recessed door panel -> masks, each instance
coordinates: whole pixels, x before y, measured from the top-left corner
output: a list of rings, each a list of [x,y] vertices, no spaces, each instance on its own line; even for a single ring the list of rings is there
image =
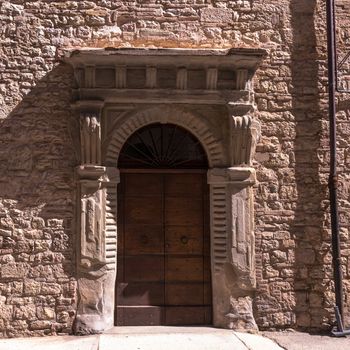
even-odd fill
[[[117,286],[117,294],[116,296],[119,301],[119,306],[148,306],[153,305],[155,306],[164,305],[164,295],[165,291],[164,287],[164,283],[150,282],[127,282],[123,283],[119,283]]]
[[[134,224],[138,224],[153,225],[162,224],[162,202],[161,198],[155,196],[139,197],[129,197],[125,196],[124,213],[125,216],[124,220],[126,225]]]
[[[203,257],[174,257],[166,256],[165,273],[165,282],[203,282]]]
[[[203,255],[203,229],[201,226],[177,225],[167,225],[164,227],[165,235],[165,250],[166,254],[186,254],[190,255],[194,254]]]
[[[138,256],[125,256],[124,261],[124,282],[144,282],[146,281],[151,282],[164,281],[164,259],[162,255],[140,255]]]
[[[164,202],[165,207],[164,216],[165,216],[164,221],[165,225],[179,225],[177,224],[196,226],[203,227],[203,213],[202,209],[203,205],[203,201],[200,199],[188,197],[166,197]]]
[[[155,224],[127,224],[124,229],[125,234],[124,237],[125,245],[124,247],[126,255],[155,254],[164,254],[164,234],[163,225]]]

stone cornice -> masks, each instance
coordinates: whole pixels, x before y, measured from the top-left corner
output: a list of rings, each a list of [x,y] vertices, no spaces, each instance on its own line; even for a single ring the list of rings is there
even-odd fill
[[[228,49],[181,49],[143,48],[135,48],[131,49],[125,48],[83,48],[79,49],[65,49],[60,52],[61,59],[75,67],[83,65],[99,65],[132,64],[141,62],[146,65],[168,63],[170,58],[173,63],[176,55],[176,65],[181,66],[190,66],[200,64],[209,64],[210,66],[223,65],[228,65],[233,68],[243,68],[255,70],[261,59],[266,55],[266,51],[262,49],[234,48]]]

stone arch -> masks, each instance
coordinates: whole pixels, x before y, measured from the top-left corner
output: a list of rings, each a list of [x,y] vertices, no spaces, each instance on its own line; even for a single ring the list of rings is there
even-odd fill
[[[192,133],[201,143],[207,155],[209,167],[222,166],[225,162],[225,154],[222,142],[215,137],[210,129],[207,122],[193,113],[177,107],[171,107],[163,105],[138,111],[122,122],[122,123],[115,126],[107,146],[105,160],[106,164],[111,165],[117,164],[119,154],[126,140],[137,130],[147,125],[158,122],[163,123],[171,123],[182,127]]]

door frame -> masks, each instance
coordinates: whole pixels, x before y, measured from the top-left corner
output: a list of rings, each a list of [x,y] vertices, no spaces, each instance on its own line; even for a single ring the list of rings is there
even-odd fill
[[[248,116],[228,118],[227,127],[228,134],[223,134],[219,139],[206,118],[178,107],[160,104],[155,107],[139,107],[112,124],[112,129],[103,132],[109,136],[101,147],[101,165],[91,164],[82,164],[77,169],[77,178],[79,183],[77,219],[78,235],[77,271],[78,293],[78,305],[75,323],[75,333],[83,334],[99,332],[114,326],[114,289],[116,274],[117,234],[117,187],[120,171],[116,166],[120,151],[128,137],[141,127],[158,122],[176,124],[190,131],[201,143],[207,154],[209,166],[207,177],[210,190],[210,218],[211,266],[213,305],[213,325],[220,328],[243,329],[257,329],[253,314],[252,302],[255,285],[255,272],[253,191],[252,187],[255,183],[255,169],[245,164],[250,164],[257,140],[258,127],[254,120]],[[81,109],[81,121],[91,117],[101,120],[103,115],[107,118],[109,109],[104,109],[100,102],[93,108],[94,104],[90,100],[86,107]],[[87,238],[94,229],[88,225],[97,221],[100,231],[94,233],[95,237],[93,244]],[[85,134],[82,149],[87,145],[96,145],[96,136],[90,139],[89,134]],[[85,211],[87,201],[93,204],[94,210]],[[240,164],[232,166],[229,159]],[[231,158],[231,149],[236,150]]]

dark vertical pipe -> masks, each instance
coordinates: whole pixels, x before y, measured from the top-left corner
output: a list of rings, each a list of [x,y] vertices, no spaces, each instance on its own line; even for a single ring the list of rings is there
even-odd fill
[[[330,139],[330,172],[328,186],[329,186],[330,200],[331,225],[332,239],[333,268],[335,288],[336,306],[338,307],[342,322],[343,322],[343,297],[342,280],[341,259],[340,250],[339,227],[337,193],[337,168],[336,129],[336,115],[335,92],[336,88],[335,84],[336,80],[336,63],[335,40],[334,0],[326,0],[327,22],[327,37],[328,59],[328,80],[329,102],[329,117]]]

